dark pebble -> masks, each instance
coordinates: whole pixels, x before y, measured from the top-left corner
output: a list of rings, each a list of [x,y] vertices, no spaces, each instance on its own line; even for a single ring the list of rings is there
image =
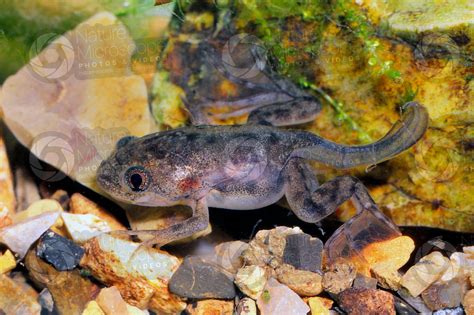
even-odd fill
[[[284,263],[292,265],[297,269],[310,271],[313,272],[321,272],[321,266],[323,245],[322,241],[316,238],[311,238],[310,235],[301,233],[286,236],[286,244],[284,249],[283,260]]]
[[[182,297],[200,299],[233,299],[236,295],[235,287],[232,279],[219,267],[213,264],[208,263],[198,257],[189,257],[188,255],[169,281],[169,290],[173,293]]]
[[[37,256],[51,264],[59,271],[73,270],[76,267],[84,254],[84,250],[79,246],[70,240],[59,235],[51,231],[47,231],[42,236],[39,241],[36,251]]]

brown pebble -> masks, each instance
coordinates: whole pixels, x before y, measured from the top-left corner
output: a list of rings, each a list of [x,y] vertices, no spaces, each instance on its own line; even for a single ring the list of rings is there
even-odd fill
[[[365,315],[369,314],[388,315],[396,315],[393,295],[388,292],[374,289],[357,288],[351,288],[344,291],[340,294],[340,305],[345,311],[352,315]]]

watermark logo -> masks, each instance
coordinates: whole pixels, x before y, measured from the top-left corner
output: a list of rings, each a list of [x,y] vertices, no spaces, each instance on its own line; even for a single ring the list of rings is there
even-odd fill
[[[426,256],[434,252],[439,252],[444,256],[449,258],[452,254],[456,252],[456,248],[450,243],[445,241],[440,237],[436,237],[428,241],[419,247],[415,255],[415,261],[419,267],[416,271],[416,275],[418,282],[423,283],[427,282],[431,283],[431,278],[439,276],[443,273],[450,268],[450,259],[444,259],[432,258],[431,260],[423,259]]]
[[[30,61],[28,64],[28,69],[37,77],[49,81],[61,79],[65,78],[70,74],[74,64],[75,53],[73,45],[67,37],[53,33],[49,33],[42,35],[36,39],[30,49],[29,54]]]
[[[34,139],[29,160],[32,171],[36,176],[42,180],[52,182],[60,181],[66,177],[66,174],[70,174],[74,168],[75,160],[75,155],[73,147],[71,146],[69,137],[59,132],[46,132],[39,135]],[[52,168],[41,161],[48,161],[48,163],[55,166],[57,168]]]
[[[452,59],[460,56],[460,48],[452,38],[446,34],[434,33],[423,35],[414,48],[415,60],[415,65],[420,72],[427,77],[434,77],[440,73],[448,66]]]
[[[435,182],[444,182],[449,180],[455,175],[459,168],[459,161],[456,154],[456,144],[451,140],[446,138],[438,139],[436,142],[431,139],[424,138],[414,147],[416,171],[419,175],[427,180]]]
[[[67,176],[74,176],[76,180],[87,179],[93,178],[102,160],[106,158],[115,147],[115,145],[119,139],[130,133],[124,128],[100,129],[85,129],[75,128],[67,135],[63,133],[54,131],[50,131],[39,134],[34,140],[32,144],[29,160],[32,171],[39,178],[44,181],[53,182],[59,181],[63,179]],[[48,165],[55,166],[53,168]]]
[[[241,33],[233,36],[226,42],[222,50],[221,59],[222,64],[226,72],[235,78],[236,78],[248,81],[257,78],[265,68],[267,63],[267,50],[261,40],[256,36],[244,33]]]

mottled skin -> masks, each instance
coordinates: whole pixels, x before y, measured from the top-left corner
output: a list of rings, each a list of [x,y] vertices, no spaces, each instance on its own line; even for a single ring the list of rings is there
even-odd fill
[[[286,111],[272,106],[259,108],[260,112],[251,114],[249,120],[255,124],[232,126],[203,126],[187,127],[158,133],[139,138],[130,138],[121,140],[112,156],[102,163],[97,174],[98,184],[111,196],[123,202],[146,206],[168,206],[180,204],[192,207],[194,216],[180,223],[159,231],[126,231],[130,234],[154,234],[154,238],[145,243],[162,245],[191,235],[208,227],[208,207],[244,210],[260,208],[274,203],[285,196],[292,211],[304,222],[318,222],[336,210],[341,203],[352,197],[360,211],[377,209],[364,186],[355,178],[347,176],[338,177],[319,186],[315,176],[304,160],[315,160],[337,168],[348,168],[360,165],[371,165],[389,159],[410,147],[420,139],[427,128],[428,116],[425,109],[416,103],[409,103],[404,106],[404,116],[389,132],[386,136],[375,143],[363,146],[348,146],[336,144],[305,131],[285,130],[273,127],[286,119],[295,122],[301,122],[308,105],[297,107],[288,107]],[[392,224],[379,212],[378,217]]]

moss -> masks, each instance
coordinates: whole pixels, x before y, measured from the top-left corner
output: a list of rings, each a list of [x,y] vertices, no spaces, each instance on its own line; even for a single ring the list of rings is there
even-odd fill
[[[167,71],[157,71],[154,77],[152,90],[153,98],[151,106],[153,116],[158,124],[176,128],[184,125],[187,119],[182,103],[182,99],[186,93],[178,86],[173,84],[169,81],[169,77]]]

